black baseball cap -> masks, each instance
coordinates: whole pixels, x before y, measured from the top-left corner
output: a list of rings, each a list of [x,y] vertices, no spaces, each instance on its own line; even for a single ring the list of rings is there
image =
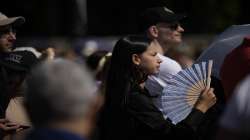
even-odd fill
[[[17,71],[21,71],[26,72],[30,71],[30,70],[34,65],[38,63],[38,59],[32,52],[28,51],[11,51],[13,52],[2,53],[0,56],[0,65],[9,69]]]
[[[142,27],[143,25],[144,29],[146,29],[151,26],[161,22],[169,23],[173,23],[178,22],[186,17],[186,15],[182,14],[176,14],[171,10],[165,7],[152,7],[154,8],[149,8],[144,11],[141,16],[141,20],[140,23]]]

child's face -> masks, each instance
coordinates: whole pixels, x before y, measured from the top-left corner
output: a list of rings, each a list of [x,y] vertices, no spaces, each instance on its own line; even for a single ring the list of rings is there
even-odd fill
[[[147,50],[140,55],[139,56],[140,60],[140,64],[139,64],[141,68],[143,68],[145,72],[149,75],[154,74],[159,72],[160,65],[161,61],[162,60],[158,57],[156,48],[152,42],[148,47]]]

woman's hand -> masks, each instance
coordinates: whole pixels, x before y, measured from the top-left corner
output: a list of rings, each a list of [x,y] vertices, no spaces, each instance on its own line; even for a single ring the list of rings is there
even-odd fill
[[[204,113],[217,102],[215,101],[217,100],[215,95],[213,91],[215,90],[212,88],[206,88],[201,94],[195,106],[195,108],[203,112]]]

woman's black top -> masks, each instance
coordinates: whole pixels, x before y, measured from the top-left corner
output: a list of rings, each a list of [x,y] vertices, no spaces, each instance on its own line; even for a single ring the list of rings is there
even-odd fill
[[[194,108],[186,119],[176,125],[172,124],[170,120],[166,120],[158,109],[153,103],[151,97],[146,89],[134,88],[127,97],[122,105],[112,106],[105,106],[102,113],[100,120],[100,133],[101,139],[110,140],[158,140],[185,139],[192,140],[197,139],[197,135],[196,131],[198,126],[202,121],[204,114],[200,111]]]

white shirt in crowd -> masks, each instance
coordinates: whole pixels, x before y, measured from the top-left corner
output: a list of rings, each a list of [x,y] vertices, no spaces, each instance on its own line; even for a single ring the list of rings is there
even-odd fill
[[[164,56],[160,54],[158,54],[158,55],[162,61],[162,62],[160,65],[159,73],[152,76],[149,76],[148,80],[146,82],[145,86],[148,90],[149,92],[152,96],[156,96],[153,100],[154,104],[157,106],[160,111],[162,111],[161,98],[162,91],[165,86],[166,86],[167,80],[168,80],[174,75],[178,73],[182,69],[179,63],[172,59],[168,57]]]

